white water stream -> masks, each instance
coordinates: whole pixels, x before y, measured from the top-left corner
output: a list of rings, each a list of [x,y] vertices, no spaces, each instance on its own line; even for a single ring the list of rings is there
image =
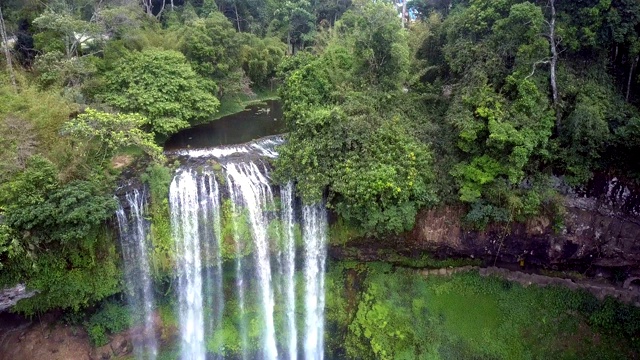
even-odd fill
[[[120,203],[116,213],[119,228],[121,251],[123,258],[128,301],[132,314],[136,314],[134,327],[142,330],[139,336],[133,337],[134,352],[137,359],[155,360],[158,353],[158,346],[155,334],[154,317],[153,313],[155,305],[148,254],[150,249],[147,238],[148,232],[148,224],[144,217],[144,212],[146,207],[145,196],[136,189],[126,194],[125,199],[128,211]]]
[[[297,207],[294,187],[291,183],[281,186],[272,184],[267,159],[277,157],[275,146],[283,141],[278,137],[271,137],[247,144],[194,151],[187,150],[178,152],[184,164],[176,173],[170,186],[169,201],[172,232],[176,246],[177,303],[180,340],[180,359],[188,360],[221,359],[226,357],[248,359],[324,359],[324,273],[326,257],[327,216],[323,205]],[[158,350],[153,350],[154,359]]]

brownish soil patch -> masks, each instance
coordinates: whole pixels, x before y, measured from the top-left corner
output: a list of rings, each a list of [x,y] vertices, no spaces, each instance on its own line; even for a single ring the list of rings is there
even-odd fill
[[[111,164],[114,169],[118,169],[127,167],[132,163],[134,159],[132,156],[128,155],[119,155],[117,156],[116,156],[112,159]]]
[[[89,360],[92,347],[89,342],[88,336],[82,327],[65,325],[56,323],[48,316],[41,319],[35,318],[31,321],[25,320],[16,320],[11,324],[4,324],[0,328],[0,360],[31,360],[35,359],[58,360]]]

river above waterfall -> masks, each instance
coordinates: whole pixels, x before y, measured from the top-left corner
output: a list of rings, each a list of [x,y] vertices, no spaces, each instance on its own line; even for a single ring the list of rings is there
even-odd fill
[[[244,111],[223,117],[219,119],[183,130],[170,137],[165,144],[165,150],[210,148],[226,145],[244,143],[267,136],[284,133],[284,122],[282,118],[282,108],[280,102],[275,100],[269,100],[264,103],[248,106]]]

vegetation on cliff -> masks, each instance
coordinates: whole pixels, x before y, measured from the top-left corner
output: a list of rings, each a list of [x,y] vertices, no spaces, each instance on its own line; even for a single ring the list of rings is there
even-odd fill
[[[634,358],[640,350],[637,334],[640,329],[640,310],[632,305],[623,305],[610,298],[601,303],[591,294],[558,287],[540,288],[536,286],[524,287],[495,277],[483,278],[476,272],[460,273],[451,277],[434,275],[426,277],[411,269],[395,268],[383,263],[368,263],[343,262],[333,263],[327,279],[327,327],[333,335],[327,339],[330,358],[383,359],[522,359],[526,358],[585,359],[621,359]]]
[[[217,6],[212,2],[182,2],[175,8],[162,10],[157,1],[142,7],[136,2],[67,0],[38,2],[10,1],[2,3],[0,81],[0,231],[0,286],[24,282],[39,294],[22,302],[14,309],[29,315],[55,309],[81,310],[122,291],[122,275],[113,228],[114,214],[117,204],[114,194],[121,171],[142,156],[151,162],[141,178],[149,184],[152,197],[150,212],[154,242],[153,266],[161,277],[172,272],[174,246],[169,225],[167,198],[170,171],[165,165],[161,145],[166,137],[183,128],[213,119],[221,107],[234,108],[240,100],[272,91],[276,68],[287,52],[299,48],[300,35],[287,46],[283,30],[294,24],[277,21],[279,31],[267,31],[277,14],[256,18],[252,32],[236,26],[223,14],[226,5]],[[234,14],[245,16],[256,9],[240,9]]]
[[[467,221],[480,228],[491,222],[521,221],[542,211],[558,212],[553,176],[560,176],[571,185],[584,185],[595,172],[610,172],[637,181],[635,155],[638,151],[639,98],[637,65],[639,49],[640,9],[637,2],[607,0],[557,3],[553,1],[415,0],[409,4],[418,18],[403,30],[392,9],[379,2],[356,1],[334,27],[320,33],[309,55],[301,53],[283,65],[281,95],[290,132],[278,163],[284,174],[293,174],[305,199],[315,200],[326,191],[331,205],[341,217],[371,236],[411,229],[416,209],[435,202],[462,203],[468,208]]]
[[[291,131],[276,163],[276,169],[282,174],[282,178],[293,176],[302,199],[309,202],[317,202],[328,188],[329,205],[346,221],[357,224],[368,234],[379,234],[404,231],[411,228],[419,207],[436,203],[432,171],[432,153],[429,145],[419,140],[413,131],[420,119],[415,107],[405,99],[414,95],[404,94],[402,87],[408,78],[410,60],[406,34],[396,19],[394,10],[383,3],[375,3],[367,5],[359,4],[345,13],[335,27],[324,34],[318,46],[319,56],[300,54],[282,66],[284,81],[281,91],[287,125]]]
[[[575,186],[584,185],[595,172],[609,172],[637,182],[640,129],[638,60],[640,52],[640,4],[630,0],[589,0],[574,2],[503,0],[415,0],[408,3],[412,21],[401,22],[394,7],[385,1],[209,1],[122,1],[54,0],[39,2],[8,0],[2,3],[0,84],[0,286],[22,281],[41,293],[16,308],[29,314],[56,308],[81,309],[121,291],[121,275],[110,225],[116,204],[112,197],[123,166],[139,155],[152,159],[143,177],[150,187],[154,264],[157,274],[172,268],[172,243],[166,194],[170,175],[161,153],[161,141],[177,130],[215,118],[218,111],[233,108],[236,102],[279,87],[288,128],[287,140],[276,163],[280,181],[294,180],[304,202],[314,202],[324,196],[348,235],[383,236],[412,229],[417,211],[429,205],[457,203],[467,208],[466,220],[476,227],[522,220],[544,211],[559,213],[554,175]]]

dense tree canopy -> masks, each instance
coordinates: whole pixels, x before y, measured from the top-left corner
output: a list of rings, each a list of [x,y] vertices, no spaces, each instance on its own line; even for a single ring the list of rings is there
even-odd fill
[[[241,102],[279,90],[288,131],[275,166],[280,181],[294,180],[304,202],[325,200],[329,209],[363,235],[380,236],[410,230],[420,208],[450,203],[466,209],[468,224],[477,227],[524,220],[543,211],[562,214],[557,184],[584,187],[596,173],[608,173],[632,183],[640,181],[640,75],[640,4],[635,0],[412,0],[407,4],[413,17],[403,28],[396,6],[387,1],[163,0],[125,1],[56,0],[44,1],[5,0],[0,4],[4,21],[0,63],[0,229],[0,286],[22,281],[43,291],[20,310],[31,313],[52,308],[81,308],[120,291],[113,236],[107,231],[114,207],[112,196],[120,171],[116,159],[147,158],[152,173],[163,174],[152,187],[160,197],[171,173],[162,166],[161,139],[183,128],[213,119]],[[165,210],[162,199],[155,199],[154,215]],[[168,222],[153,232],[170,234]]]
[[[376,218],[375,211],[368,207],[380,200],[379,210],[390,204],[379,192],[353,191],[344,185],[355,182],[346,174],[334,172],[333,168],[346,168],[348,153],[353,151],[359,164],[365,164],[356,172],[361,185],[374,187],[383,172],[384,160],[372,157],[352,138],[365,133],[379,146],[385,142],[373,134],[387,122],[376,120],[378,115],[399,119],[393,126],[394,132],[405,127],[407,136],[434,153],[432,164],[422,163],[419,175],[437,174],[433,185],[441,201],[466,203],[469,223],[482,227],[493,221],[507,222],[526,219],[544,209],[559,209],[552,183],[555,176],[572,185],[586,184],[595,172],[635,173],[629,160],[619,164],[615,160],[633,154],[636,143],[630,140],[636,133],[638,93],[637,42],[640,26],[637,3],[625,1],[562,2],[505,0],[436,1],[424,0],[408,4],[420,18],[405,31],[399,30],[394,11],[380,3],[355,3],[330,30],[319,33],[316,48],[321,58],[311,61],[303,53],[283,67],[282,95],[291,132],[280,164],[292,166],[303,193],[319,195],[326,189],[338,214],[377,234],[369,222]],[[348,215],[366,209],[356,220]],[[388,226],[387,230],[398,231],[404,227]],[[387,218],[380,223],[388,225],[394,223]],[[412,151],[404,147],[398,154]],[[361,114],[367,121],[356,121]],[[402,156],[393,157],[399,164]],[[411,144],[405,137],[402,143]]]
[[[275,167],[284,174],[293,174],[303,199],[317,202],[328,187],[330,203],[340,216],[362,227],[366,233],[375,235],[411,229],[418,208],[436,200],[431,184],[431,153],[427,145],[419,142],[412,134],[411,129],[416,120],[396,106],[403,101],[401,89],[408,75],[409,51],[405,35],[391,7],[381,3],[369,4],[361,3],[346,12],[331,34],[323,54],[317,59],[299,54],[300,59],[284,65],[285,81],[281,90],[285,108],[285,117],[291,130]]]
[[[191,68],[182,54],[174,51],[145,50],[139,53],[133,53],[116,62],[113,69],[105,74],[105,88],[102,96],[105,102],[123,111],[134,112],[139,112],[151,119],[151,130],[156,133],[167,135],[173,133],[194,123],[201,122],[211,117],[216,111],[219,105],[218,99],[211,95],[215,84],[201,80]]]

